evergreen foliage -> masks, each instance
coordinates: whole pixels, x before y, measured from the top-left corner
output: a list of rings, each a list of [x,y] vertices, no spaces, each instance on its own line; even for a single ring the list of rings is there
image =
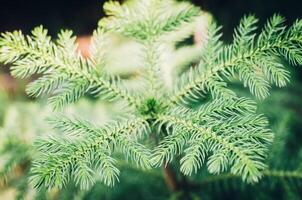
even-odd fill
[[[290,27],[284,26],[284,19],[278,15],[273,16],[257,35],[257,19],[253,16],[247,16],[242,19],[234,34],[234,41],[230,44],[224,44],[221,40],[220,27],[213,22],[208,29],[208,37],[205,45],[200,48],[201,59],[196,66],[191,67],[180,76],[172,76],[174,88],[170,89],[165,81],[161,54],[165,51],[164,46],[167,37],[194,22],[202,14],[199,9],[186,3],[176,3],[172,1],[149,0],[145,1],[130,1],[122,5],[113,1],[106,3],[104,7],[108,17],[101,20],[93,36],[93,46],[90,58],[85,59],[78,53],[75,38],[70,31],[62,31],[56,40],[52,40],[47,34],[47,30],[40,26],[33,30],[31,35],[25,35],[20,31],[3,33],[0,39],[0,61],[6,64],[12,64],[11,71],[13,76],[24,79],[38,73],[39,77],[27,86],[27,94],[35,97],[47,95],[50,103],[56,111],[86,95],[94,95],[106,101],[121,101],[127,109],[127,116],[116,118],[114,122],[99,127],[78,117],[70,118],[60,115],[50,120],[51,124],[63,134],[37,140],[36,144],[39,154],[33,163],[30,178],[35,187],[64,188],[71,180],[82,189],[89,189],[97,179],[112,187],[118,179],[120,172],[116,165],[116,160],[113,156],[116,151],[121,151],[126,158],[141,168],[146,169],[159,166],[165,166],[174,161],[179,161],[181,172],[185,175],[193,175],[205,164],[210,174],[217,174],[228,172],[248,183],[255,183],[268,173],[266,160],[269,148],[274,138],[267,119],[257,112],[257,103],[250,98],[241,96],[233,89],[227,85],[230,80],[239,80],[256,98],[261,100],[268,97],[270,86],[284,87],[289,80],[289,74],[280,60],[284,59],[292,65],[302,65],[302,21],[298,20]],[[139,83],[144,88],[136,91],[128,90],[122,77],[108,74],[104,69],[107,64],[108,38],[110,34],[120,34],[137,42],[141,48],[141,66],[144,70]]]

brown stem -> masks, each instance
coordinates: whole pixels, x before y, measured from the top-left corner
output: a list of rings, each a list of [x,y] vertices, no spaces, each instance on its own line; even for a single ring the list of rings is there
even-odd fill
[[[164,178],[167,185],[170,190],[170,191],[175,192],[179,190],[180,189],[179,184],[177,180],[175,172],[173,171],[169,165],[167,165],[162,167],[164,175]]]

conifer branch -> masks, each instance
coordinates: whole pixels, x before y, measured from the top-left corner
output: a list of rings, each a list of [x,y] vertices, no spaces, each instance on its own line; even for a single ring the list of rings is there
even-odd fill
[[[35,144],[41,153],[40,158],[36,160],[33,164],[31,180],[36,187],[45,186],[50,188],[55,187],[63,188],[72,178],[83,190],[89,188],[95,181],[97,176],[107,185],[112,186],[118,177],[119,171],[115,166],[115,160],[111,157],[115,144],[120,143],[125,144],[126,140],[121,141],[121,138],[130,137],[125,134],[134,134],[145,126],[145,122],[141,119],[130,120],[124,123],[106,127],[100,129],[95,127],[90,123],[79,120],[61,119],[51,121],[56,128],[60,129],[70,136],[68,137],[51,137],[47,139],[41,139]],[[128,139],[126,144],[129,145],[126,149],[128,153],[126,155],[131,158],[142,167],[149,167],[149,162],[147,149],[142,147],[138,149],[137,144]],[[82,136],[75,139],[71,139],[74,134]],[[84,137],[86,133],[88,133],[90,137]]]
[[[258,182],[266,172],[265,159],[268,153],[268,146],[273,142],[273,136],[266,118],[256,112],[257,107],[255,102],[246,98],[239,98],[234,90],[228,86],[228,81],[238,79],[259,99],[263,99],[269,95],[269,90],[272,84],[283,88],[289,80],[289,74],[281,59],[285,59],[292,65],[302,65],[302,21],[298,20],[289,28],[285,27],[283,18],[277,15],[273,16],[264,27],[260,34],[256,34],[258,20],[253,16],[244,17],[235,31],[233,43],[225,46],[221,40],[220,28],[214,23],[209,26],[207,39],[201,50],[200,61],[196,67],[192,67],[180,77],[172,77],[176,86],[172,94],[165,85],[162,68],[161,51],[165,51],[164,38],[190,25],[194,25],[195,21],[200,15],[200,9],[186,3],[176,3],[171,0],[166,1],[152,0],[141,1],[135,0],[122,5],[113,0],[105,4],[105,9],[108,16],[100,21],[98,29],[94,32],[90,59],[84,59],[77,51],[77,46],[71,31],[62,31],[55,42],[47,35],[47,31],[41,27],[34,29],[31,35],[24,35],[19,31],[3,34],[0,38],[0,62],[12,64],[11,72],[15,77],[26,78],[36,74],[41,75],[27,87],[27,93],[34,97],[50,95],[49,100],[54,108],[60,108],[79,99],[86,94],[96,95],[109,101],[118,100],[126,101],[133,112],[124,121],[114,116],[114,123],[98,127],[84,120],[72,119],[60,116],[49,122],[64,135],[38,140],[36,144],[39,153],[33,164],[31,180],[36,187],[65,187],[71,179],[82,189],[88,189],[97,179],[111,186],[118,180],[119,170],[115,165],[114,153],[118,150],[129,160],[144,169],[167,165],[174,161],[176,156],[183,156],[180,160],[180,171],[186,175],[192,175],[206,163],[208,171],[215,175],[229,170],[232,175],[239,176],[246,182]],[[138,90],[136,96],[132,95],[128,89],[121,84],[122,78],[109,76],[103,69],[108,65],[107,43],[111,34],[117,36],[125,36],[143,46],[139,65],[146,68],[145,74],[137,73],[145,78],[134,81],[138,84],[147,86],[145,91]],[[157,129],[151,136],[156,137],[156,145],[152,152],[138,141],[143,140],[149,146],[153,146],[149,133]],[[300,177],[298,173],[289,173],[285,175]],[[283,176],[277,172],[272,172],[271,176]]]
[[[293,65],[302,64],[301,55],[302,57],[299,47],[302,41],[301,30],[302,21],[300,19],[295,23],[286,31],[286,27],[283,24],[284,19],[276,14],[267,24],[261,34],[257,38],[253,32],[257,28],[253,25],[258,21],[253,16],[247,17],[242,20],[236,32],[234,42],[230,45],[223,48],[217,52],[214,61],[205,64],[206,70],[202,72],[196,71],[197,75],[190,79],[190,82],[181,86],[171,98],[171,103],[176,104],[181,103],[186,98],[190,98],[196,91],[204,89],[208,81],[218,76],[219,77],[224,76],[228,78],[233,77],[236,71],[238,71],[242,81],[244,81],[245,86],[248,86],[253,94],[260,99],[265,98],[268,94],[268,84],[265,78],[261,78],[261,71],[258,71],[259,66],[257,66],[259,58],[262,62],[263,69],[267,67],[267,63],[269,68],[275,60],[270,57],[283,57],[289,61]],[[272,68],[264,70],[270,80],[274,80],[278,86],[283,86],[288,79],[288,74],[281,69],[271,72]],[[274,66],[280,66],[280,63],[275,63]],[[217,32],[217,30],[212,30],[213,32]],[[213,45],[211,42],[207,45]],[[216,42],[219,42],[217,37]],[[245,70],[251,70],[248,72]]]
[[[43,74],[41,78],[31,83],[27,90],[30,95],[36,96],[54,91],[60,95],[55,95],[51,100],[54,104],[54,108],[59,108],[64,105],[75,101],[89,91],[92,94],[102,93],[111,99],[121,98],[125,100],[131,105],[137,105],[137,101],[124,90],[119,89],[115,84],[101,77],[94,65],[90,61],[83,58],[76,52],[75,38],[70,36],[73,34],[69,31],[62,32],[59,36],[57,44],[53,43],[47,35],[47,31],[41,27],[38,27],[32,31],[33,36],[24,36],[19,30],[12,33],[5,33],[0,40],[0,60],[6,63],[13,63],[12,70],[12,75],[21,78],[26,78],[36,73]],[[60,92],[60,87],[66,87]]]
[[[253,139],[254,138],[248,139],[247,137],[243,137],[242,141],[236,137],[234,141],[229,137],[217,134],[220,130],[212,130],[213,127],[206,128],[195,123],[183,117],[168,115],[161,115],[158,120],[165,122],[171,126],[178,127],[178,132],[176,136],[177,138],[181,138],[182,132],[186,132],[190,134],[191,139],[183,142],[182,147],[191,140],[196,142],[194,146],[192,143],[188,150],[184,151],[189,153],[181,160],[182,164],[181,169],[184,174],[188,175],[190,174],[202,165],[204,160],[203,157],[211,152],[214,154],[209,159],[207,163],[209,172],[214,174],[223,172],[229,165],[231,168],[231,172],[242,176],[243,180],[250,182],[257,182],[262,175],[262,171],[266,168],[265,164],[261,163],[267,150],[261,142]],[[171,161],[171,156],[175,154],[175,152],[167,151],[167,147],[170,148],[164,143],[179,143],[179,141],[170,140],[170,135],[162,143],[156,151],[157,152],[168,152],[164,154],[157,154],[155,157],[159,163],[167,158]],[[197,155],[194,153],[197,149]],[[258,129],[254,132],[260,131]]]

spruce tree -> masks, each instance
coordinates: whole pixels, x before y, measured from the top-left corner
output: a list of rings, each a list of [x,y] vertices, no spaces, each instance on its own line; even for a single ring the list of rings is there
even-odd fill
[[[258,30],[256,17],[252,15],[243,18],[234,32],[234,38],[232,44],[225,44],[221,39],[221,28],[213,21],[209,26],[205,43],[200,48],[198,62],[182,70],[182,74],[172,73],[164,73],[163,58],[168,42],[179,42],[172,35],[195,23],[202,13],[200,9],[187,3],[177,3],[173,1],[152,0],[127,2],[122,5],[114,1],[110,1],[103,6],[108,17],[101,19],[93,35],[91,54],[89,58],[83,58],[78,52],[72,31],[64,30],[53,40],[47,34],[47,30],[40,26],[34,29],[30,35],[25,35],[20,31],[3,33],[0,39],[0,61],[6,64],[11,64],[11,74],[17,78],[27,78],[36,74],[40,75],[27,86],[26,92],[33,97],[46,97],[54,110],[59,110],[70,104],[74,103],[84,96],[93,96],[104,101],[122,103],[125,114],[104,125],[99,126],[79,117],[70,118],[64,115],[57,115],[47,121],[62,134],[36,140],[35,146],[39,153],[33,160],[30,179],[36,187],[65,188],[71,180],[82,189],[89,189],[98,180],[112,187],[117,181],[121,171],[116,165],[115,152],[122,152],[126,160],[145,170],[163,166],[174,191],[178,189],[177,177],[173,176],[171,165],[179,163],[179,172],[186,176],[190,176],[205,166],[210,174],[219,174],[227,172],[232,176],[239,177],[246,183],[256,183],[268,173],[266,159],[269,154],[268,150],[274,139],[274,133],[270,130],[268,119],[257,111],[258,102],[268,97],[271,86],[284,87],[289,81],[289,73],[283,60],[294,66],[302,64],[302,21],[298,20],[290,27],[284,26],[284,18],[278,15],[271,17],[262,29]],[[140,87],[133,90],[128,85],[129,81],[122,76],[110,73],[107,58],[110,48],[109,36],[117,34],[135,42],[140,48],[140,68],[136,73],[136,82]],[[237,80],[255,97],[243,96],[229,85]],[[172,81],[172,88],[167,82],[167,77]],[[129,58],[119,57],[123,61]]]

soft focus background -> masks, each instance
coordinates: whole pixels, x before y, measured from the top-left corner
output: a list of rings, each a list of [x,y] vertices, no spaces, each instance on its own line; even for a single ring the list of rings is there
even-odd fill
[[[98,20],[103,15],[102,6],[105,1],[103,0],[56,0],[48,1],[30,0],[1,0],[0,13],[0,32],[21,29],[27,32],[36,26],[42,24],[50,30],[51,34],[55,34],[61,28],[66,28],[74,30],[77,34],[82,35],[90,34],[95,27]],[[302,15],[302,2],[299,0],[218,0],[191,0],[194,4],[199,6],[213,14],[220,24],[224,24],[224,29],[228,38],[233,28],[241,17],[245,14],[251,13],[255,14],[262,19],[265,19],[275,13],[279,13],[286,17],[289,22],[291,22]]]
[[[0,140],[8,142],[2,142],[0,162],[0,181],[5,171],[11,170],[12,162],[18,162],[18,166],[13,168],[13,174],[3,179],[10,180],[0,185],[0,199],[10,200],[16,197],[20,199],[34,199],[26,183],[29,166],[31,159],[31,143],[36,135],[47,133],[48,128],[41,119],[52,111],[41,103],[35,104],[33,99],[26,97],[24,90],[25,81],[14,80],[8,75],[8,66],[2,66],[0,70]],[[89,36],[96,26],[98,21],[103,15],[102,8],[103,0],[54,0],[50,1],[36,0],[0,0],[0,32],[9,31],[20,29],[27,34],[35,27],[42,24],[54,37],[61,28],[73,30],[79,37],[78,41],[84,54],[89,45]],[[271,97],[264,101],[259,109],[270,119],[272,128],[276,134],[276,141],[272,149],[268,164],[276,169],[291,170],[302,169],[302,144],[302,67],[291,69],[292,80],[288,87],[281,89],[273,88]],[[302,0],[192,0],[192,2],[211,14],[217,22],[223,26],[224,38],[226,42],[231,41],[233,29],[238,23],[240,18],[246,14],[254,14],[259,17],[261,23],[276,12],[288,19],[286,23],[290,24],[296,19],[302,17]],[[110,190],[99,183],[89,191],[82,194],[72,185],[62,192],[54,191],[50,194],[50,199],[73,199],[77,198],[84,199],[176,199],[177,195],[171,197],[166,189],[161,173],[157,171],[141,172],[124,165],[126,173],[122,173],[121,184]],[[268,180],[268,182],[255,186],[247,186],[236,180],[221,181],[213,179],[209,179],[202,181],[202,189],[206,199],[266,199],[302,199],[302,191],[301,187],[302,173],[300,179],[294,182],[285,180],[279,181]],[[99,114],[104,111],[102,106],[95,102],[91,103],[84,99],[74,108],[70,108],[67,112],[74,113],[81,112],[81,115],[87,115],[87,119],[102,119]],[[40,199],[45,199],[45,191],[39,191],[35,198]],[[5,154],[10,154],[14,156],[13,160]],[[199,199],[197,194],[195,199]],[[34,116],[38,116],[36,120]]]

